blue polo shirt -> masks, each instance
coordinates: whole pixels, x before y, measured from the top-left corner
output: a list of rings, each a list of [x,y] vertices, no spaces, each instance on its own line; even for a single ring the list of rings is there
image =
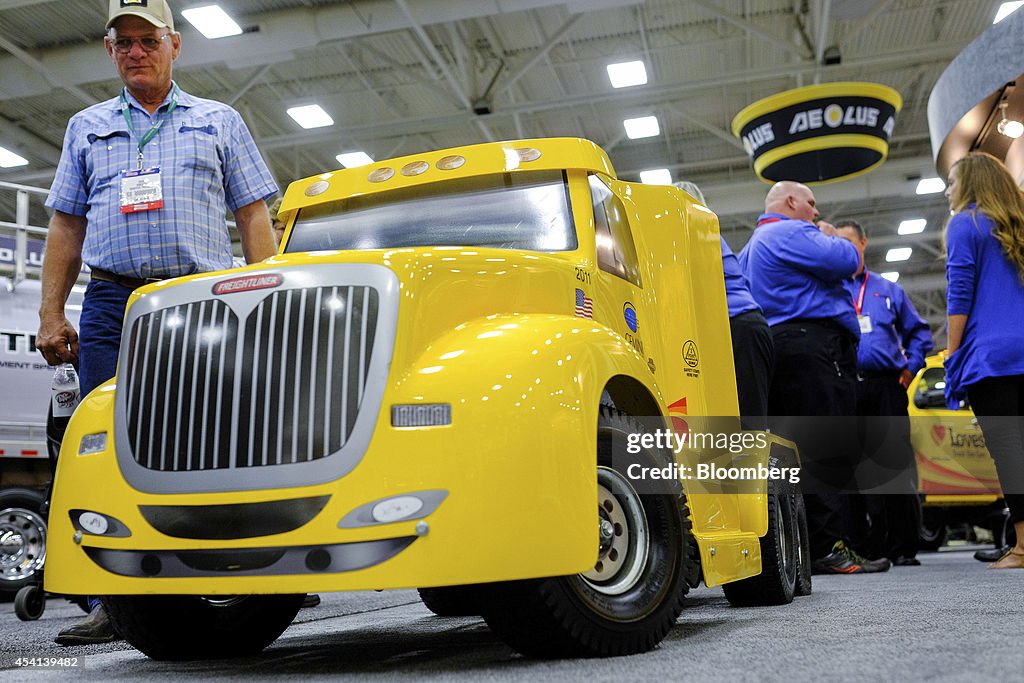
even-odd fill
[[[918,313],[901,287],[871,271],[867,271],[844,283],[855,308],[860,307],[860,314],[869,317],[871,332],[862,331],[858,351],[858,370],[876,372],[890,371],[897,373],[905,369],[915,374],[924,366],[926,357],[934,345],[928,324]]]
[[[856,272],[860,264],[859,251],[846,239],[824,235],[813,223],[767,212],[758,218],[758,227],[737,257],[754,299],[760,306],[770,326],[796,319],[829,319],[840,324],[856,337],[860,335],[858,321],[843,283]]]
[[[994,222],[973,204],[950,220],[947,230],[947,314],[968,316],[960,349],[946,359],[947,380],[946,395],[951,408],[966,395],[966,388],[984,378],[1000,376],[1024,375],[1024,287],[1019,270],[1007,257],[993,234]]]
[[[752,296],[737,259],[726,241],[720,235],[724,275],[729,317],[734,318],[739,315],[756,310],[760,312],[760,308]]]
[[[87,229],[81,257],[87,265],[134,278],[167,277],[231,268],[232,253],[226,212],[275,195],[278,189],[241,116],[231,106],[179,92],[178,105],[144,149],[144,166],[161,168],[163,208],[124,214],[120,212],[120,172],[137,168],[138,146],[121,112],[119,98],[112,98],[81,111],[69,120],[60,161],[45,205],[65,213],[87,218]],[[134,128],[142,134],[164,116],[171,102],[170,93],[153,116],[124,88]]]

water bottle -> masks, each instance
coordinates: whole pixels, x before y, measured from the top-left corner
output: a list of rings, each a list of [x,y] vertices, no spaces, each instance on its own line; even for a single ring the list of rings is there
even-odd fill
[[[65,425],[79,403],[80,399],[79,379],[73,364],[66,363],[57,366],[54,373],[52,384],[51,404],[53,417],[57,420],[63,419]]]

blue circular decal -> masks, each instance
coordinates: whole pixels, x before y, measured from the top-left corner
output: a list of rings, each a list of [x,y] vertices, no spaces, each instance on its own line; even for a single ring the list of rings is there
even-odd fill
[[[630,330],[635,333],[638,329],[638,320],[635,308],[630,302],[625,302],[623,309],[623,313],[625,321]]]

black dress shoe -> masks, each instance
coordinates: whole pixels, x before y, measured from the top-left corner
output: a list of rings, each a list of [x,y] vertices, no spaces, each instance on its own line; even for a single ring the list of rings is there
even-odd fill
[[[101,604],[97,605],[86,618],[74,625],[59,632],[54,641],[60,645],[76,645],[106,643],[121,639]]]
[[[973,556],[977,560],[983,562],[993,562],[997,561],[1010,550],[1010,546],[1007,545],[1000,548],[996,548],[976,551]]]
[[[317,594],[307,594],[304,599],[301,606],[303,608],[308,608],[315,607],[321,603],[321,597]]]
[[[920,566],[921,564],[920,560],[916,559],[915,557],[899,556],[893,562],[893,566]]]

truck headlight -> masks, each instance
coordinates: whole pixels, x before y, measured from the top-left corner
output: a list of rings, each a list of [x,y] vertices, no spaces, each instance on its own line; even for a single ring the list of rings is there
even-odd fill
[[[100,433],[96,433],[84,435],[81,440],[79,448],[78,455],[87,455],[101,452],[106,450],[107,434],[105,431]]]

